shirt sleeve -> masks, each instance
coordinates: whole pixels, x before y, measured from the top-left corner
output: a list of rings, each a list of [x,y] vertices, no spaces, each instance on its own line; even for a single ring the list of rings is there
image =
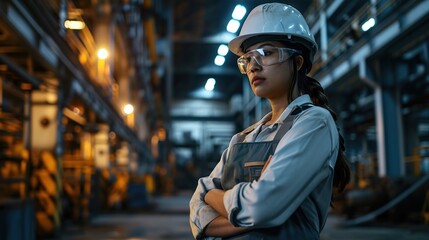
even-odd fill
[[[228,148],[222,154],[221,159],[208,177],[203,177],[198,180],[198,184],[189,204],[190,210],[190,224],[193,235],[195,239],[207,239],[211,240],[217,238],[207,237],[203,236],[204,231],[208,224],[215,218],[220,215],[211,207],[204,202],[204,197],[207,192],[215,187],[213,182],[213,178],[221,178],[223,167],[227,157],[228,153]],[[229,147],[237,141],[237,135],[234,135],[231,140]]]
[[[258,181],[238,184],[226,192],[224,198],[224,203],[231,223],[236,226],[247,227],[268,227],[277,226],[285,222],[305,199],[332,171],[331,161],[338,150],[338,137],[334,135],[335,124],[328,114],[307,114],[303,113],[296,121],[292,127],[280,141],[270,163]]]

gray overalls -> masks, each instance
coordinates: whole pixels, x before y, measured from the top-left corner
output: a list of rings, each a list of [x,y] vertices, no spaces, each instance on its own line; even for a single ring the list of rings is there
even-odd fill
[[[280,140],[292,126],[295,117],[304,110],[309,108],[313,105],[305,104],[298,107],[286,118],[272,141],[252,142],[243,142],[247,134],[254,130],[256,126],[252,126],[242,132],[238,137],[237,143],[232,146],[225,164],[221,180],[223,190],[229,190],[238,183],[243,182],[250,182],[254,180],[258,180],[261,174],[263,166],[270,156],[274,154],[276,148]],[[250,232],[236,236],[222,239],[247,240],[269,240],[280,239],[284,240],[291,239],[298,239],[302,240],[313,239],[319,239],[319,233],[315,232],[309,223],[300,206],[283,225],[275,227],[260,229],[255,229]]]

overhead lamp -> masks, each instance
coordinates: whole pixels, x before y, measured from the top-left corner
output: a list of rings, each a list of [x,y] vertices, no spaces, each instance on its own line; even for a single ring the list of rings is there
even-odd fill
[[[240,26],[240,22],[234,19],[231,19],[228,23],[227,28],[226,28],[228,32],[235,33],[237,32]]]
[[[124,113],[127,115],[132,114],[134,110],[134,109],[133,105],[129,104],[126,104],[123,109]]]
[[[81,114],[81,110],[77,107],[73,107],[72,111],[76,114],[78,115]]]
[[[64,23],[64,27],[68,29],[75,30],[82,30],[86,26],[84,22],[79,20],[65,20]]]
[[[363,31],[367,31],[371,28],[374,27],[375,23],[375,19],[373,18],[371,18],[368,20],[363,24],[362,25],[361,27]]]
[[[214,61],[214,62],[217,66],[221,66],[223,65],[225,61],[225,57],[218,55],[217,55]]]
[[[208,91],[213,91],[216,83],[216,80],[214,78],[210,78],[206,81],[205,88]]]
[[[233,18],[237,20],[241,20],[243,18],[247,11],[245,7],[239,4],[237,5],[236,5],[233,11],[232,16]]]
[[[227,45],[223,44],[221,44],[218,49],[217,53],[221,56],[226,56],[228,52],[228,50],[229,50]]]
[[[103,60],[107,58],[108,56],[108,51],[104,48],[102,48],[98,50],[97,55],[99,59]]]

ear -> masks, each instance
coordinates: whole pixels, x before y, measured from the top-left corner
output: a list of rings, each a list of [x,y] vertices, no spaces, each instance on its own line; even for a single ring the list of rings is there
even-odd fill
[[[296,64],[298,71],[301,70],[302,66],[303,68],[304,63],[304,59],[301,55],[297,55],[295,58]]]

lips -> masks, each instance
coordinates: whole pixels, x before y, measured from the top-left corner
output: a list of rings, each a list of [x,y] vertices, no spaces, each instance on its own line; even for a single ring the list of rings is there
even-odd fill
[[[252,85],[256,86],[260,84],[264,81],[265,81],[265,78],[257,76],[256,76],[254,77],[253,77],[251,82],[252,84]]]

